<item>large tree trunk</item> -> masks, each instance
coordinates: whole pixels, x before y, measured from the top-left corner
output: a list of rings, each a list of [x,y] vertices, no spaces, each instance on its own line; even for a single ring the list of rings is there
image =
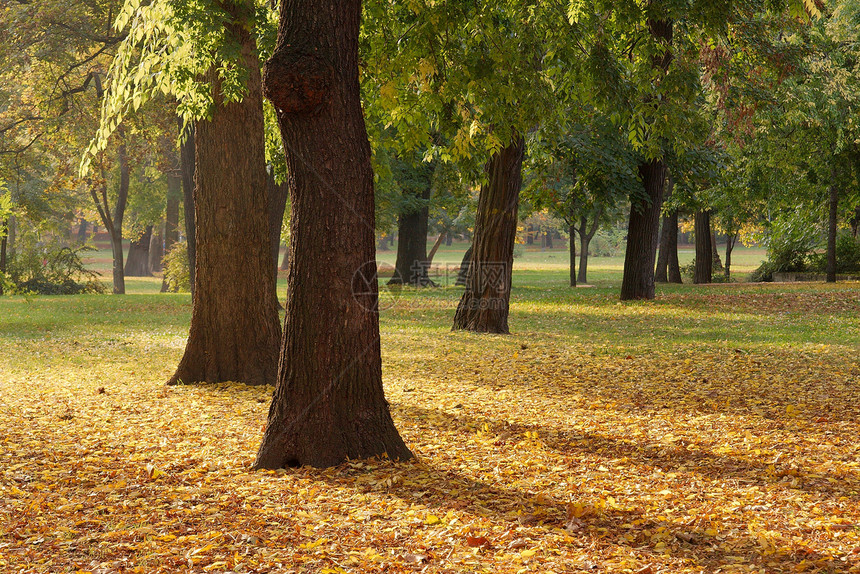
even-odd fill
[[[256,469],[306,465],[326,467],[351,459],[379,456],[403,460],[412,456],[396,430],[383,392],[378,315],[378,284],[375,258],[374,199],[371,153],[361,109],[358,73],[358,42],[361,0],[322,0],[313,3],[297,0],[282,0],[277,47],[265,68],[265,90],[276,109],[287,158],[292,215],[290,225],[290,257],[285,326],[277,384],[270,409],[266,430],[255,461]]]
[[[575,243],[576,228],[574,224],[569,224],[569,234],[570,238],[569,245],[569,252],[570,256],[569,267],[569,287],[576,287],[577,283],[576,268],[576,241]]]
[[[195,151],[195,125],[190,125],[186,131],[185,138],[181,143],[180,148],[181,179],[182,183],[186,241],[188,254],[190,286],[193,300],[195,288],[196,260],[196,221],[194,197],[196,166]],[[179,119],[180,130],[182,126],[182,120]]]
[[[125,267],[125,276],[130,277],[147,277],[152,275],[149,265],[149,252],[153,226],[147,225],[143,234],[138,239],[131,241]]]
[[[247,92],[241,102],[223,103],[215,65],[207,74],[215,99],[211,120],[198,122],[196,128],[196,182],[194,196],[197,241],[195,286],[190,330],[184,356],[168,384],[207,382],[237,381],[252,385],[274,384],[277,372],[277,351],[281,333],[276,305],[270,248],[260,68],[247,16],[253,7],[251,0],[238,4],[223,4],[233,19],[225,24],[226,35],[241,46],[239,63],[247,72]]]
[[[472,243],[465,252],[458,270],[458,275],[455,284],[457,286],[465,286],[467,283],[470,275],[472,258],[473,245]]]
[[[419,287],[434,285],[428,276],[427,253],[427,245],[429,210],[427,203],[430,197],[432,182],[432,167],[429,175],[426,179],[426,186],[420,191],[421,207],[398,214],[398,233],[397,254],[394,274],[387,284],[392,285],[404,284]],[[425,175],[419,167],[415,175],[419,177]]]
[[[179,226],[180,204],[183,194],[182,186],[183,182],[180,154],[176,153],[171,141],[165,144],[166,161],[170,163],[167,172],[167,193],[162,254],[159,263],[163,260],[163,256],[170,251],[179,240]],[[165,278],[162,283],[161,292],[167,292],[169,287]],[[193,207],[189,207],[189,210],[193,216]]]
[[[836,283],[836,250],[838,205],[839,201],[838,190],[835,181],[837,175],[833,169],[832,180],[829,190],[829,198],[828,205],[829,209],[828,218],[827,248],[826,259],[826,282]]]
[[[511,143],[492,156],[486,165],[487,183],[481,186],[476,218],[469,277],[454,318],[453,328],[479,332],[509,333],[508,320],[514,245],[516,236],[519,193],[522,181],[521,172],[525,146],[522,136],[515,135]]]
[[[267,178],[268,192],[268,201],[269,231],[273,278],[276,288],[279,268],[279,257],[281,233],[282,229],[285,209],[289,191],[288,186],[286,182],[279,184],[275,181],[274,174],[269,173]],[[277,309],[282,309],[280,303],[277,299],[277,295],[275,292],[275,300]]]
[[[656,159],[639,166],[639,172],[647,199],[631,205],[620,300],[651,299],[655,298],[654,269],[659,227],[660,214],[666,177],[666,166],[662,161]]]
[[[710,211],[706,210],[696,212],[694,221],[695,249],[696,254],[694,274],[694,283],[699,284],[707,284],[712,282],[713,264],[713,259],[712,236],[710,226]]]

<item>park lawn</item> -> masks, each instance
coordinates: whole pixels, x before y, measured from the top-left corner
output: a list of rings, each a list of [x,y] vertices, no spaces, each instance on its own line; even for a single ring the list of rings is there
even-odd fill
[[[182,354],[191,309],[188,294],[0,298],[0,569],[12,572],[640,572],[860,572],[860,284],[659,286],[655,302],[618,302],[619,270],[615,263],[594,261],[595,286],[571,289],[566,282],[563,252],[527,252],[515,265],[510,336],[491,336],[449,331],[460,288],[382,290],[383,375],[395,422],[418,459],[411,462],[357,461],[323,471],[305,468],[263,473],[249,471],[265,424],[271,388],[250,388],[238,383],[182,387],[163,386]],[[158,279],[145,279],[134,288],[149,292]]]

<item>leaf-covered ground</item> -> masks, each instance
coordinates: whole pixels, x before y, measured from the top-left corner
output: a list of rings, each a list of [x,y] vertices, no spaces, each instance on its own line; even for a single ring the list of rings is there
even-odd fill
[[[385,384],[397,426],[419,459],[415,462],[364,461],[322,471],[304,468],[275,472],[249,471],[263,429],[271,389],[232,384],[169,388],[163,384],[182,352],[189,311],[187,295],[0,299],[0,570],[12,572],[637,572],[860,572],[860,286],[726,286],[669,288],[653,303],[618,304],[611,289],[545,289],[524,273],[514,297],[511,336],[482,336],[448,331],[458,291],[402,292],[382,317]]]

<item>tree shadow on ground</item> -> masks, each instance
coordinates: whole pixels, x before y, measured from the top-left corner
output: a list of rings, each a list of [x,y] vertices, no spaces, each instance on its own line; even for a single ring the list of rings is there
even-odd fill
[[[590,548],[594,556],[629,555],[644,563],[685,560],[685,565],[712,570],[737,562],[766,567],[769,572],[795,571],[802,561],[815,562],[820,566],[843,567],[838,557],[797,545],[778,548],[762,541],[761,536],[745,525],[716,535],[701,523],[677,524],[665,516],[646,515],[641,508],[608,506],[588,509],[578,517],[571,515],[570,500],[507,485],[503,478],[486,473],[487,479],[471,477],[455,469],[429,465],[419,461],[390,465],[390,474],[398,478],[381,487],[361,480],[366,471],[359,466],[344,465],[336,472],[313,477],[341,488],[355,488],[364,493],[394,496],[410,503],[421,504],[442,517],[449,511],[487,517],[497,525],[508,526],[506,536],[488,542],[501,551],[510,551],[512,541],[518,539],[557,545],[561,552],[559,567],[595,571],[594,565],[564,563],[564,548]],[[682,465],[695,466],[695,471],[717,481],[740,479],[772,484],[764,467],[734,458],[701,453],[678,459],[676,453],[664,453],[595,435],[584,437],[575,432],[545,442],[547,447],[575,458],[587,453],[616,458],[627,457],[634,464],[649,465],[683,473]],[[520,425],[512,427],[503,422],[466,416],[457,416],[415,407],[399,406],[395,410],[399,416],[430,421],[422,432],[436,432],[441,436],[461,425],[487,424],[492,431],[537,432],[544,436],[548,430],[537,425]],[[829,489],[803,474],[810,487],[837,498],[849,488],[849,482]],[[762,519],[752,510],[745,524]]]

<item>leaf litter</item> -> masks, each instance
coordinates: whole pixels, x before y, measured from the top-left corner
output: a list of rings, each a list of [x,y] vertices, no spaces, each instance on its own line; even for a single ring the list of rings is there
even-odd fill
[[[97,336],[86,341],[77,333],[36,340],[4,336],[0,398],[0,568],[12,572],[557,572],[669,573],[701,572],[860,572],[860,456],[858,417],[860,371],[855,348],[835,345],[755,345],[738,348],[727,342],[643,346],[619,344],[609,350],[529,325],[533,330],[504,338],[460,333],[384,331],[385,387],[398,428],[419,459],[413,462],[353,461],[328,470],[302,469],[254,472],[249,470],[264,427],[271,388],[251,388],[238,383],[167,388],[162,383],[177,354],[176,332],[153,337],[132,330],[105,349]],[[81,348],[98,349],[99,362],[79,361]],[[28,368],[18,353],[42,353]],[[620,320],[639,314],[638,307],[623,307]],[[857,303],[851,292],[844,292],[842,308]],[[712,305],[731,309],[732,301],[715,298]],[[811,321],[828,313],[818,305]]]

